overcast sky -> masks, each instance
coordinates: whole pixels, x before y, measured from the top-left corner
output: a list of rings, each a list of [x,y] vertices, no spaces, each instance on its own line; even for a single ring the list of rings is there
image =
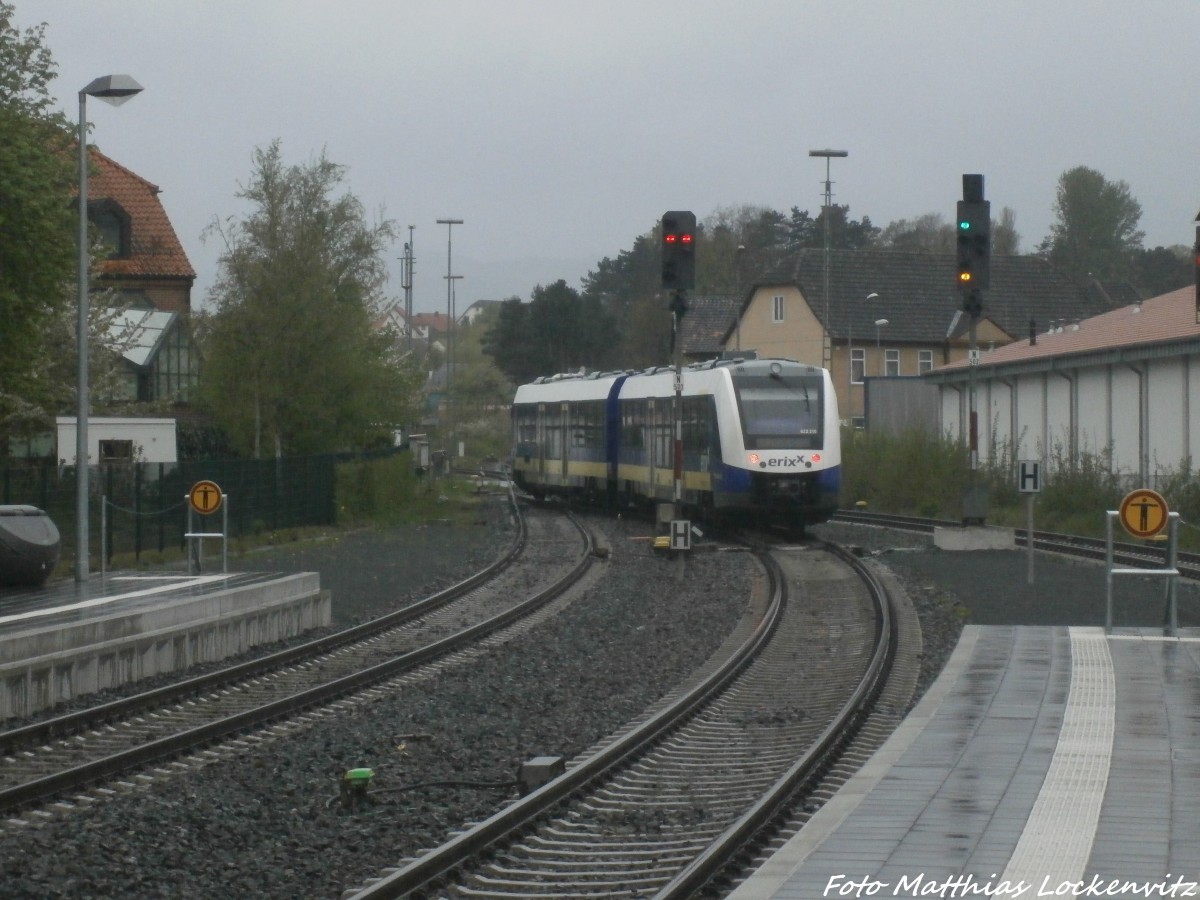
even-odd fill
[[[604,257],[615,257],[670,209],[692,209],[702,221],[716,209],[743,204],[818,212],[822,203],[825,161],[807,156],[811,149],[834,148],[850,154],[832,162],[834,200],[879,226],[936,211],[951,220],[964,172],[983,172],[994,215],[1011,206],[1026,253],[1048,233],[1059,175],[1080,164],[1127,183],[1142,207],[1146,246],[1192,244],[1200,201],[1200,120],[1195,93],[1200,4],[1192,0],[1026,0],[1022,2],[731,0],[170,0],[14,0],[20,30],[44,21],[59,76],[52,89],[70,119],[77,120],[77,92],[98,75],[121,73],[137,78],[145,92],[118,109],[90,99],[91,140],[106,154],[162,188],[161,199],[198,274],[192,304],[202,306],[215,275],[220,245],[200,236],[210,222],[247,212],[235,195],[251,176],[253,150],[280,138],[287,163],[307,163],[322,151],[347,169],[347,186],[371,212],[415,228],[417,311],[446,310],[447,228],[435,220],[453,217],[453,261],[459,313],[476,299],[528,298],[535,285],[563,278],[573,286]],[[401,296],[397,240],[387,295]]]

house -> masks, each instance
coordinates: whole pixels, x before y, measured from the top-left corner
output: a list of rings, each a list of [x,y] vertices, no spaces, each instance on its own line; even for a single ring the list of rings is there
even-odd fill
[[[942,431],[966,439],[972,382],[974,386],[980,459],[1008,453],[1014,458],[1043,460],[1051,478],[1056,464],[1077,465],[1086,457],[1103,462],[1113,472],[1126,476],[1131,487],[1155,487],[1159,478],[1171,469],[1192,468],[1200,450],[1200,311],[1196,289],[1190,286],[1144,301],[1136,301],[1091,317],[1050,319],[1029,337],[982,354],[976,367],[959,361],[935,370],[925,378],[938,389]]]
[[[88,179],[88,216],[110,249],[109,256],[93,268],[94,289],[110,288],[116,292],[123,306],[191,314],[190,294],[196,275],[159,199],[160,189],[93,148],[89,148],[92,169]]]
[[[904,252],[835,250],[826,256],[824,250],[802,250],[747,277],[748,288],[718,344],[726,356],[752,350],[760,356],[784,356],[831,370],[843,420],[861,426],[865,415],[867,381],[871,378],[921,375],[947,363],[967,358],[969,346],[969,318],[961,312],[962,300],[956,284],[954,256]],[[1090,317],[1111,308],[1112,294],[1097,287],[1080,289],[1042,259],[1028,256],[992,257],[990,289],[985,293],[983,314],[976,324],[977,346],[985,349],[1009,344],[1036,324]],[[699,322],[693,337],[699,347],[712,340]]]
[[[116,316],[109,332],[115,343],[124,346],[124,384],[119,396],[109,400],[187,403],[198,381],[198,362],[191,336],[191,291],[196,275],[159,199],[159,188],[94,149],[88,148],[93,171],[88,180],[88,217],[110,250],[108,257],[93,267],[92,291],[112,290],[123,312]]]
[[[427,341],[431,349],[435,349],[440,352],[446,350],[451,330],[449,316],[442,313],[419,313],[413,315],[411,325],[414,336]]]
[[[479,317],[489,310],[499,306],[504,301],[492,300],[477,300],[470,305],[458,318],[458,324],[473,325]]]

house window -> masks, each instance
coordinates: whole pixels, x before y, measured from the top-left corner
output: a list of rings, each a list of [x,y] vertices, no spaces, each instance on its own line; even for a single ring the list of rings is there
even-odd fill
[[[133,459],[133,440],[110,440],[99,440],[99,452],[102,463],[131,463]]]
[[[851,383],[858,384],[864,382],[866,363],[866,350],[863,348],[851,348]]]
[[[104,243],[109,249],[108,258],[128,258],[131,254],[131,217],[118,203],[110,199],[88,203],[88,215]]]
[[[923,374],[932,370],[933,366],[933,350],[918,350],[918,374]]]
[[[885,353],[885,375],[891,377],[897,376],[901,373],[899,371],[900,365],[900,351],[897,349],[888,349],[884,351]]]
[[[773,304],[772,321],[779,324],[785,320],[784,309],[784,296],[780,295],[773,296]]]

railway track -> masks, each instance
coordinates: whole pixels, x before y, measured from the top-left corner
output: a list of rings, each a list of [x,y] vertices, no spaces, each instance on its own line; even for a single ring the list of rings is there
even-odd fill
[[[877,526],[918,533],[932,534],[937,527],[957,528],[962,526],[959,522],[918,517],[851,511],[840,511],[833,517],[832,522]],[[1033,530],[1033,545],[1035,549],[1080,558],[1104,560],[1106,556],[1106,543],[1105,539]],[[1165,547],[1153,541],[1139,543],[1114,541],[1114,560],[1117,564],[1134,566],[1152,564],[1158,565],[1164,563]],[[1182,552],[1178,553],[1178,569],[1184,577],[1200,579],[1200,554]],[[1028,547],[1029,534],[1026,529],[1016,528],[1014,532],[1014,546]]]
[[[406,896],[469,897],[698,897],[713,878],[727,879],[785,823],[799,801],[818,802],[818,786],[863,726],[884,686],[896,646],[896,613],[876,573],[844,550],[811,546],[778,546],[762,555],[767,586],[754,594],[755,610],[690,681],[649,710],[643,719],[565,764],[563,773],[485,820],[342,897],[360,900]]]
[[[593,558],[592,536],[577,520],[543,516],[527,520],[522,515],[511,551],[482,573],[396,613],[330,637],[159,690],[0,734],[0,810],[9,816],[55,800],[58,804],[91,803],[112,789],[103,786],[116,778],[127,784],[153,765],[159,773],[210,762],[251,743],[282,737],[319,719],[325,709],[338,709],[398,686],[419,666],[448,666],[537,623],[551,613],[547,606],[585,573]]]

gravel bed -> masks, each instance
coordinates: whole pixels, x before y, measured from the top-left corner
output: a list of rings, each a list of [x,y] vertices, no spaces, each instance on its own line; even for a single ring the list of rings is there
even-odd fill
[[[484,817],[515,794],[511,785],[520,762],[537,755],[573,756],[626,722],[689,674],[720,643],[742,611],[753,563],[745,554],[697,552],[690,557],[687,581],[678,580],[676,566],[650,554],[647,523],[595,519],[613,547],[607,576],[552,622],[465,666],[243,757],[169,779],[167,785],[34,826],[5,828],[0,871],[6,897],[334,898],[376,872],[377,865],[438,843],[458,824]],[[1033,585],[1027,585],[1025,551],[954,553],[934,549],[931,537],[856,525],[829,524],[812,529],[814,536],[856,546],[896,574],[921,618],[924,648],[919,695],[937,675],[966,624],[1102,624],[1104,610],[1103,566],[1038,554]],[[274,571],[316,570],[333,593],[335,626],[361,621],[456,582],[502,552],[512,540],[511,520],[500,499],[483,507],[475,524],[353,532],[319,542],[272,549],[238,559],[238,567]],[[1161,583],[1130,577],[1117,591],[1116,624],[1153,626],[1162,621]],[[339,778],[347,769],[365,766],[375,770],[370,804],[346,811],[337,800]],[[1180,586],[1180,624],[1200,625],[1200,590],[1188,583]],[[608,663],[598,668],[589,658],[600,649]]]
[[[481,819],[515,794],[512,783],[521,762],[538,755],[574,756],[625,723],[694,670],[722,641],[742,613],[755,565],[746,553],[694,553],[683,582],[675,566],[649,552],[649,524],[603,519],[595,523],[607,532],[612,549],[607,575],[548,624],[465,666],[340,717],[226,762],[169,778],[164,785],[37,825],[5,829],[0,877],[7,898],[215,897],[332,897],[376,873],[378,865],[440,842],[458,823]],[[434,571],[453,572],[446,583],[455,581],[469,557],[507,546],[502,527],[484,527],[473,550],[465,551],[441,534],[363,533],[261,559],[262,567],[280,571],[289,557],[297,567],[320,567],[323,584],[334,588],[343,621],[369,616],[427,582]],[[349,768],[373,768],[372,803],[346,811],[338,801],[339,779]],[[605,665],[592,664],[592,653],[603,653]],[[455,781],[455,786],[405,786]]]

